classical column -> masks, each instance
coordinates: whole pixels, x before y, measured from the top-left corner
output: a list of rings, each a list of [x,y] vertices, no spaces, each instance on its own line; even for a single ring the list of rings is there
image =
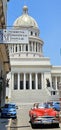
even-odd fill
[[[33,51],[33,41],[32,43],[32,53]]]
[[[13,44],[12,46],[12,54],[13,52]]]
[[[26,43],[24,46],[24,51],[26,51]]]
[[[44,87],[44,74],[42,72],[41,77],[41,86],[43,90]]]
[[[50,82],[51,89],[53,89],[52,82],[52,75],[51,78],[51,82],[50,80],[51,84]]]
[[[12,73],[12,83],[11,81],[12,85],[12,89],[14,89],[14,73]]]
[[[37,43],[37,53],[38,51],[38,41]]]
[[[20,88],[20,73],[18,73],[18,91]]]
[[[17,46],[17,52],[19,52],[19,43]]]
[[[14,43],[14,54],[16,51],[16,45]]]
[[[33,52],[35,52],[35,42],[33,42]]]
[[[24,91],[26,88],[26,74],[24,72]]]
[[[29,87],[30,85],[30,89],[32,89],[32,74],[30,72],[30,80],[29,85],[30,83]]]
[[[35,77],[35,81],[36,89],[38,89],[38,74],[36,72]]]
[[[35,43],[35,53],[36,51],[36,41]]]
[[[55,77],[55,81],[56,89],[57,91],[57,77]]]

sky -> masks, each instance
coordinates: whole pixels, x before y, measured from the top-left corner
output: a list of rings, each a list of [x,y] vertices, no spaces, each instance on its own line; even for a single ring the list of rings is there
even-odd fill
[[[56,65],[57,66],[61,66],[61,52],[60,54],[61,46],[61,0],[10,0],[7,5],[7,26],[13,26],[14,21],[19,17],[22,15],[22,10],[24,5],[28,6],[28,11],[29,15],[35,19],[39,27],[40,33],[40,37],[44,42],[43,48],[43,52],[45,57],[49,57],[50,59],[51,64],[54,66]]]

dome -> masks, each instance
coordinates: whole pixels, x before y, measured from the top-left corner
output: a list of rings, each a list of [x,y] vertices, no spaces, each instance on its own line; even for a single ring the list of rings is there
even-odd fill
[[[23,8],[23,14],[15,20],[14,24],[12,25],[15,26],[27,27],[31,27],[38,28],[38,25],[34,18],[32,18],[32,17],[28,15],[28,8],[29,7],[25,6]]]

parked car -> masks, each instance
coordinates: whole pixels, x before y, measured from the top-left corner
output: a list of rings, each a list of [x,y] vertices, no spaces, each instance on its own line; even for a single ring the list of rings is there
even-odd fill
[[[1,118],[5,118],[9,117],[12,118],[17,118],[16,105],[13,103],[6,103],[3,108],[1,112]]]
[[[56,101],[52,101],[54,102],[52,104],[54,109],[58,111],[60,111],[60,102]]]
[[[42,103],[40,103],[36,105],[38,107],[35,107],[29,110],[30,121],[32,128],[36,127],[37,125],[41,125],[41,127],[44,123],[45,124],[55,125],[55,127],[59,127],[59,112],[53,109],[50,105],[51,104],[45,103],[40,104]]]

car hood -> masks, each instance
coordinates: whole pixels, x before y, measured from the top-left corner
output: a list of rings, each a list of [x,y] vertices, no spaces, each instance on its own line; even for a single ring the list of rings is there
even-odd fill
[[[49,109],[45,108],[47,109],[43,108],[45,109],[34,109],[30,111],[31,114],[35,114],[39,116],[56,116],[56,112],[57,113],[54,109],[50,108]]]

